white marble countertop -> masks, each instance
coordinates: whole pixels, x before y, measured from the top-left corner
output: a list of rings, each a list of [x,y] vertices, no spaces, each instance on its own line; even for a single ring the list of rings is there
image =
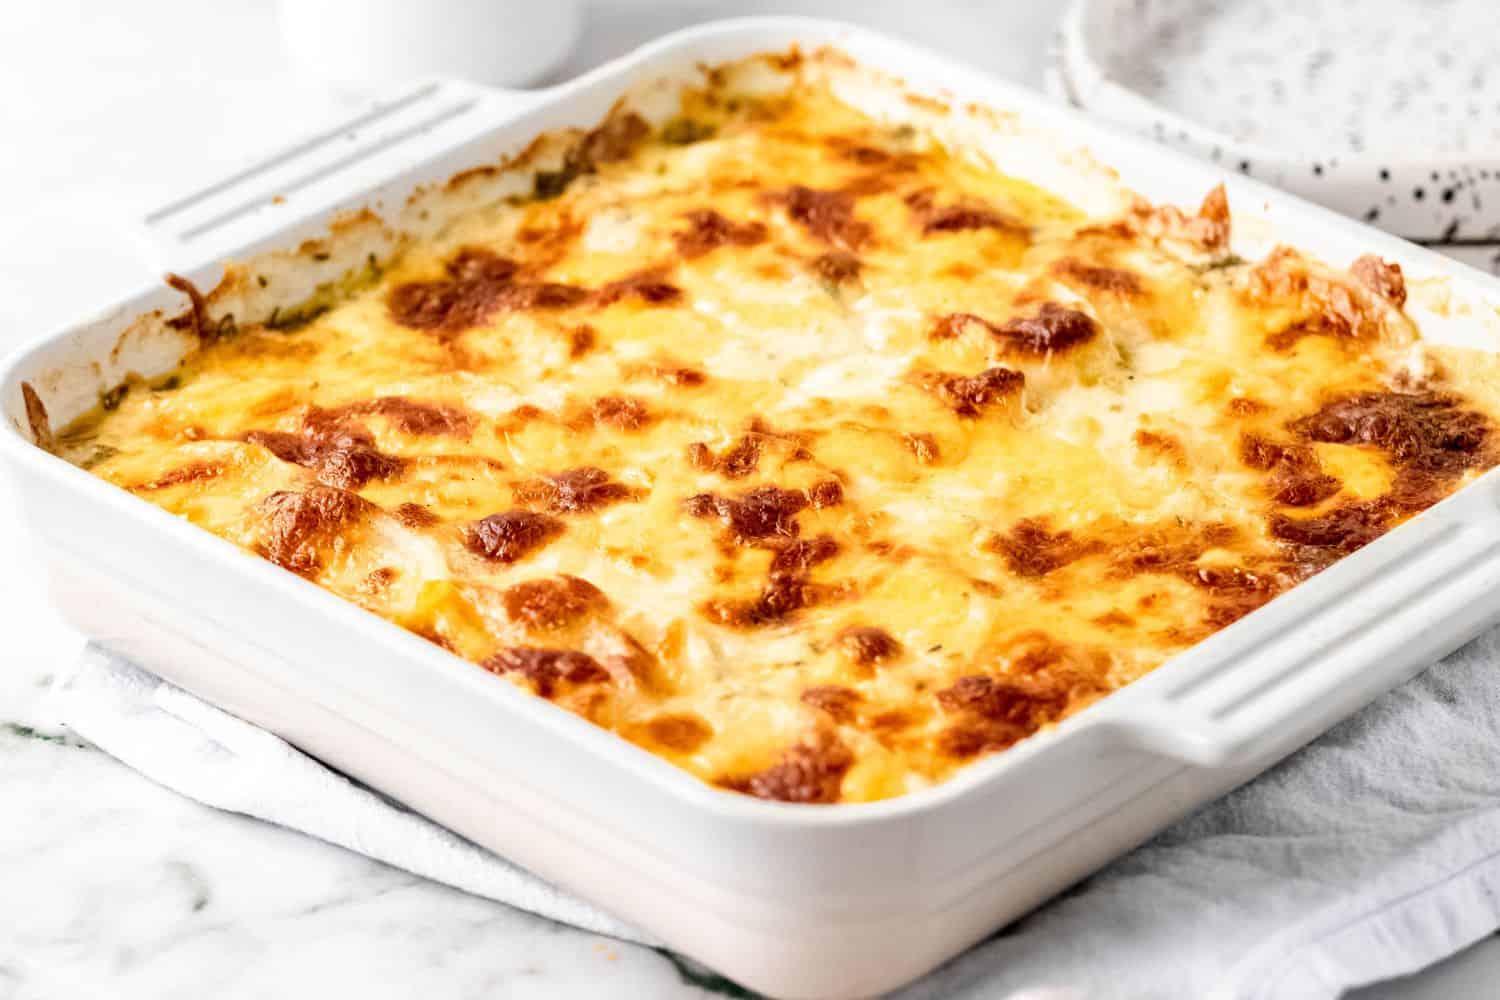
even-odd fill
[[[326,992],[372,999],[415,996],[637,997],[665,1000],[724,992],[656,952],[583,933],[433,884],[300,835],[185,801],[50,726],[44,695],[51,676],[74,656],[82,641],[44,603],[5,484],[0,493],[0,631],[7,639],[0,681],[0,1000],[67,997],[233,998]],[[269,0],[138,0],[130,4],[50,0],[8,8],[0,42],[0,351],[131,289],[151,273],[128,238],[125,219],[349,107],[283,64]],[[1038,81],[1055,3],[927,3],[916,18],[909,3],[746,3],[618,1],[592,4],[588,33],[567,71],[575,72],[672,28],[732,12],[814,12],[870,23],[1013,78]],[[1423,975],[1363,993],[1366,999],[1490,996],[1500,977],[1500,946],[1492,940]]]

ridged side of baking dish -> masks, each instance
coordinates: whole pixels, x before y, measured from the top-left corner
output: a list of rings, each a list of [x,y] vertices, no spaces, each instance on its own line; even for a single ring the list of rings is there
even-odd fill
[[[784,997],[858,997],[891,989],[917,977],[1208,800],[1236,786],[1500,618],[1500,478],[1490,475],[1092,708],[933,789],[875,804],[805,807],[763,802],[712,789],[655,757],[36,448],[20,384],[33,384],[56,422],[66,422],[132,369],[146,375],[169,370],[188,345],[147,314],[181,310],[176,294],[152,287],[94,319],[45,336],[0,371],[0,447],[51,573],[52,592],[65,614],[100,641],[640,927],[750,987]],[[1500,282],[1246,180],[1092,124],[1031,94],[878,35],[834,23],[752,18],[679,32],[572,83],[521,102],[451,82],[421,87],[153,214],[149,222],[168,258],[206,288],[220,278],[219,260],[255,258],[278,275],[270,290],[232,287],[218,303],[252,317],[297,302],[316,286],[436,221],[422,211],[457,211],[525,179],[556,150],[536,134],[596,123],[624,92],[649,105],[656,80],[691,80],[700,65],[788,47],[834,45],[853,58],[844,95],[881,116],[924,119],[958,143],[978,143],[1004,168],[1103,211],[1120,190],[1112,175],[1154,200],[1193,203],[1216,182],[1228,183],[1238,252],[1250,257],[1286,241],[1340,265],[1371,251],[1403,264],[1411,290],[1410,310],[1432,337],[1500,350]],[[478,169],[529,149],[509,172]],[[905,79],[902,86],[876,79],[870,69]]]

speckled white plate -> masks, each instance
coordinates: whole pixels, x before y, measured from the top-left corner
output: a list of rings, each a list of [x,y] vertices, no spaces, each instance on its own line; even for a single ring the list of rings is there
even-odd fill
[[[1467,259],[1481,266],[1497,266],[1500,247],[1500,4],[1488,0],[1074,0],[1061,24],[1048,85],[1069,102],[1155,138],[1263,180],[1415,241],[1468,247]]]

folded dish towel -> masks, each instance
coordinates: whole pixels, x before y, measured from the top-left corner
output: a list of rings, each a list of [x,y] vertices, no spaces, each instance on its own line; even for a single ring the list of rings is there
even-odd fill
[[[1409,973],[1447,956],[1500,927],[1500,637],[1498,630],[1471,644],[1253,782],[1203,810],[904,992],[908,999],[962,996],[1047,998],[1100,997],[1330,998],[1349,988]],[[641,933],[324,767],[273,736],[219,710],[92,646],[57,689],[59,715],[76,733],[165,786],[210,805],[284,825],[442,882],[575,926],[635,942],[654,943]]]

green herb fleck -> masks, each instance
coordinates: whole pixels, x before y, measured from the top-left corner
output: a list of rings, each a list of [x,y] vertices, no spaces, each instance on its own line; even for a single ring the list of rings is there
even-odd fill
[[[659,948],[655,950],[672,965],[683,983],[719,995],[736,998],[747,998],[755,1000],[759,995],[708,969],[691,960],[667,950]]]
[[[1238,266],[1245,264],[1246,260],[1237,254],[1232,253],[1200,265],[1193,265],[1193,270],[1200,274],[1215,270]]]
[[[101,408],[107,412],[116,410],[128,393],[130,385],[123,383],[100,394],[99,401]]]
[[[712,137],[717,132],[714,125],[678,115],[664,124],[660,133],[662,141],[671,145],[689,145]]]
[[[74,737],[64,734],[45,733],[25,724],[10,722],[0,723],[0,731],[22,738],[80,749],[92,749],[92,745]]]
[[[265,323],[266,328],[279,332],[290,333],[302,329],[328,311],[330,307],[329,303],[313,301],[283,312],[279,306],[275,307]]]
[[[119,450],[112,446],[105,444],[94,444],[84,453],[77,458],[78,465],[85,469],[89,469],[118,454]]]

